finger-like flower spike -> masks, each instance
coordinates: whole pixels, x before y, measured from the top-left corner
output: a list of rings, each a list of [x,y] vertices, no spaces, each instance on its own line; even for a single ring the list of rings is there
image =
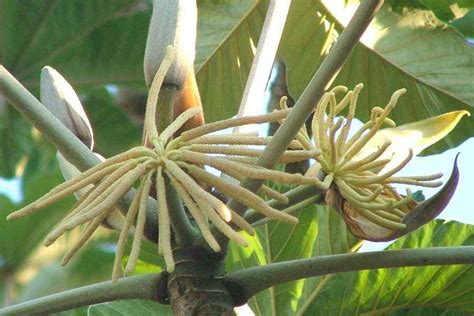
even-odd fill
[[[396,91],[385,108],[376,107],[372,109],[370,119],[349,138],[349,133],[356,109],[358,96],[363,86],[359,84],[351,91],[344,87],[337,87],[325,94],[317,106],[312,123],[312,130],[316,145],[311,143],[305,126],[299,133],[297,139],[303,148],[309,150],[317,148],[321,150],[321,155],[315,156],[316,163],[309,169],[306,175],[321,178],[328,187],[326,195],[326,202],[334,207],[341,214],[352,233],[359,238],[375,241],[391,240],[419,227],[439,214],[451,197],[457,182],[458,173],[456,165],[452,177],[436,196],[420,204],[413,200],[411,192],[407,189],[406,195],[399,194],[392,185],[398,183],[423,187],[439,187],[442,173],[424,176],[394,176],[407,165],[414,155],[441,139],[450,132],[464,115],[469,115],[468,111],[457,111],[413,123],[395,127],[395,122],[388,117],[396,105],[398,100],[407,90],[401,89]],[[345,108],[349,108],[346,117],[341,115]],[[346,93],[339,101],[337,95],[341,93]],[[428,204],[434,209],[426,210]],[[284,99],[280,107],[285,108]],[[389,127],[381,129],[384,124]]]
[[[253,235],[254,229],[245,219],[228,207],[205,188],[214,188],[269,218],[295,224],[297,219],[268,205],[257,193],[263,194],[283,203],[289,202],[287,197],[265,185],[256,193],[209,173],[204,167],[209,166],[222,172],[235,179],[252,178],[297,185],[304,184],[325,185],[314,177],[291,174],[255,166],[255,160],[264,151],[257,146],[267,145],[272,138],[245,134],[210,135],[214,132],[241,125],[272,122],[285,119],[290,110],[283,110],[264,115],[229,119],[193,128],[173,139],[173,135],[189,120],[200,113],[200,109],[192,108],[182,113],[159,134],[156,127],[155,108],[161,85],[169,67],[173,48],[168,46],[167,54],[154,78],[150,89],[145,120],[145,132],[148,146],[140,146],[107,159],[76,177],[58,186],[33,203],[9,215],[8,220],[30,214],[84,188],[89,188],[63,219],[46,237],[45,245],[50,245],[66,232],[85,224],[82,234],[65,256],[62,262],[66,264],[108,216],[124,195],[138,182],[138,188],[121,227],[113,273],[113,280],[117,280],[123,273],[121,264],[125,245],[131,229],[134,225],[132,248],[125,272],[132,271],[137,260],[144,231],[148,198],[155,183],[159,226],[158,241],[159,253],[163,255],[168,273],[174,270],[173,248],[173,232],[169,207],[167,201],[167,185],[173,186],[209,247],[217,252],[221,250],[210,229],[211,224],[236,243],[246,246],[248,242],[237,232],[237,228]],[[294,162],[318,158],[319,150],[302,148],[297,140],[288,145],[290,149],[281,156],[280,163]]]

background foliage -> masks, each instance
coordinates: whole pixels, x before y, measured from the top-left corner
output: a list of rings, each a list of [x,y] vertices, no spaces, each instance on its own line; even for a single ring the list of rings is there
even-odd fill
[[[40,70],[45,65],[51,65],[63,74],[80,94],[95,131],[96,151],[108,157],[140,142],[140,126],[144,108],[144,84],[142,63],[151,4],[144,0],[23,1],[0,0],[0,62],[38,96]],[[474,1],[431,0],[403,1],[388,0],[334,83],[351,86],[363,81],[360,118],[366,117],[371,106],[385,104],[394,90],[405,87],[409,90],[393,115],[399,124],[459,109],[472,109],[474,103],[474,47],[467,42],[474,28]],[[0,176],[6,178],[16,176],[22,179],[23,202],[16,204],[1,195],[0,202],[0,302],[8,297],[20,301],[109,278],[113,258],[115,234],[105,230],[66,268],[59,268],[58,260],[68,240],[48,250],[39,247],[44,235],[71,204],[73,199],[61,202],[35,216],[6,224],[5,218],[7,214],[37,198],[61,181],[53,148],[11,107],[0,98]],[[410,315],[461,314],[474,311],[473,267],[442,267],[393,269],[325,276],[281,285],[259,294],[248,303],[257,315],[312,314],[323,311],[328,314],[401,314],[409,310]],[[212,121],[231,116],[236,112],[248,73],[268,2],[264,0],[198,0],[199,12],[196,70],[207,120]],[[357,251],[359,243],[347,231],[336,213],[320,205],[299,212],[300,224],[296,226],[274,223],[262,226],[248,248],[231,247],[227,260],[227,271],[283,260]],[[340,0],[334,1],[293,0],[279,52],[287,66],[289,91],[297,99],[342,29],[358,2]],[[473,245],[473,227],[461,223],[436,221],[391,245],[391,249],[452,245]],[[168,309],[151,302],[133,301],[103,304],[63,314],[115,315],[140,310],[140,314],[169,313]],[[473,119],[465,119],[446,140],[424,154],[436,153],[457,145],[474,134]],[[136,273],[159,272],[161,262],[149,244],[150,251],[144,251]],[[73,232],[68,239],[77,237]]]

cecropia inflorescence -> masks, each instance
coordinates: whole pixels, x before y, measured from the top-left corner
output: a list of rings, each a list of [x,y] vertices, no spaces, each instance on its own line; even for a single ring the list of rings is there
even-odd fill
[[[230,181],[225,180],[207,171],[204,166],[212,167],[238,180],[246,177],[296,185],[305,184],[322,185],[318,178],[294,174],[290,174],[260,167],[254,164],[264,149],[248,147],[267,145],[271,138],[250,134],[234,134],[214,135],[210,133],[236,126],[274,122],[285,118],[290,110],[276,111],[266,115],[229,119],[200,126],[187,131],[173,139],[173,135],[189,120],[201,111],[195,107],[181,114],[159,134],[155,122],[155,107],[161,85],[170,63],[170,58],[165,58],[150,88],[145,124],[146,136],[151,148],[140,146],[110,158],[57,187],[33,203],[9,215],[8,220],[30,214],[88,186],[93,185],[79,200],[65,217],[46,237],[45,245],[50,245],[66,232],[84,224],[85,228],[73,247],[65,254],[62,263],[66,264],[110,214],[123,196],[139,181],[137,192],[128,210],[119,239],[112,279],[117,280],[122,274],[121,262],[130,228],[135,225],[132,249],[125,271],[132,271],[138,257],[145,224],[148,197],[154,184],[156,189],[159,229],[158,248],[165,260],[167,269],[170,273],[174,268],[172,249],[172,227],[170,223],[170,210],[167,204],[167,186],[171,185],[180,197],[208,245],[215,251],[220,251],[220,246],[210,231],[210,223],[230,239],[242,245],[247,245],[247,241],[233,228],[237,227],[252,235],[255,231],[247,221],[206,190],[207,186],[212,187],[270,218],[295,224],[297,219],[268,205],[260,196]],[[280,158],[278,163],[289,163],[315,158],[320,154],[318,149],[303,150],[297,141],[293,141],[286,152]],[[289,200],[283,194],[263,185],[259,193],[285,203]],[[171,47],[167,56],[173,56]]]
[[[432,139],[422,144],[422,148],[414,148],[420,151],[443,137],[452,130],[462,116],[469,113],[465,111],[456,111],[415,123],[395,127],[395,122],[388,117],[396,105],[399,97],[407,91],[402,89],[396,91],[385,108],[376,107],[372,108],[369,121],[364,124],[349,138],[349,132],[354,118],[358,97],[363,85],[359,83],[352,92],[340,85],[326,93],[317,105],[312,123],[313,145],[305,126],[299,131],[297,138],[303,148],[310,150],[317,148],[321,151],[321,155],[315,156],[316,163],[309,169],[306,175],[321,178],[327,184],[331,184],[326,194],[326,202],[336,208],[342,215],[353,234],[360,238],[374,241],[392,239],[399,236],[398,232],[407,231],[406,221],[407,216],[417,205],[408,189],[404,197],[394,189],[393,184],[405,184],[426,187],[438,187],[443,183],[438,180],[442,177],[442,173],[420,176],[394,176],[403,169],[414,156],[413,148],[407,145],[406,157],[400,157],[396,147],[389,135],[406,133],[410,129],[430,129],[424,137]],[[342,117],[341,113],[348,107],[347,117]],[[338,102],[336,94],[346,93]],[[281,108],[286,109],[285,99],[281,103]],[[387,124],[388,128],[380,130],[382,126]]]

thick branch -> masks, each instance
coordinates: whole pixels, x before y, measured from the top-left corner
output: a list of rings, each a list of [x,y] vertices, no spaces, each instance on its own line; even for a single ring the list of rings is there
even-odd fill
[[[0,315],[42,315],[54,313],[84,306],[117,300],[128,299],[141,299],[157,301],[163,301],[162,298],[167,294],[162,292],[166,289],[167,278],[162,274],[149,275],[151,274],[124,278],[119,280],[116,284],[110,281],[95,284],[62,292],[2,309],[0,309]]]
[[[70,162],[74,164],[79,170],[83,171],[88,169],[101,162],[87,146],[86,146],[66,127],[52,114],[19,82],[0,64],[0,93],[50,141],[65,157]],[[153,206],[157,203],[150,197],[147,205],[146,237],[155,242],[157,238],[157,223],[156,210]],[[136,190],[131,190],[122,200],[118,205],[122,213],[126,213]]]
[[[278,130],[258,161],[258,165],[268,168],[273,168],[279,158],[305,122],[322,96],[325,90],[330,84],[339,71],[357,43],[374,16],[382,4],[384,0],[365,0],[359,6],[353,17],[345,29],[339,37],[336,43],[327,56],[298,100],[285,121]],[[242,186],[254,192],[258,190],[264,182],[261,180],[253,180],[247,179],[242,182]],[[244,211],[244,206],[236,201],[231,199],[229,206],[233,209],[240,212]]]
[[[236,305],[243,304],[250,298],[261,291],[279,284],[304,278],[337,273],[373,269],[418,266],[464,264],[474,264],[474,246],[461,246],[459,247],[444,247],[417,249],[409,249],[360,253],[355,253],[325,256],[275,263],[243,270],[227,275],[226,280],[229,289],[235,300]]]

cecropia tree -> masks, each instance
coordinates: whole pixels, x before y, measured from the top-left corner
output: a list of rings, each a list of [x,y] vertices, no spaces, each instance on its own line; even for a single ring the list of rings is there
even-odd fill
[[[2,308],[0,314],[46,314],[116,300],[142,299],[169,305],[175,315],[231,315],[249,301],[257,314],[267,314],[256,308],[267,290],[271,292],[271,313],[276,316],[279,303],[274,291],[294,282],[306,282],[282,293],[292,293],[296,298],[282,298],[287,310],[299,314],[307,313],[321,286],[331,278],[344,277],[338,273],[371,269],[436,265],[473,264],[474,248],[462,240],[447,247],[429,248],[420,241],[420,248],[357,254],[361,240],[380,241],[395,240],[406,235],[409,240],[418,229],[427,229],[448,204],[458,185],[459,173],[456,160],[447,183],[439,181],[443,174],[403,176],[397,175],[418,153],[446,137],[469,112],[462,108],[398,126],[390,116],[404,101],[406,89],[401,87],[385,100],[386,106],[369,107],[360,97],[364,84],[330,86],[382,4],[382,0],[363,0],[294,105],[287,106],[288,95],[278,99],[279,109],[260,115],[247,115],[250,107],[263,106],[265,89],[270,73],[290,7],[290,0],[262,2],[267,11],[240,107],[235,117],[206,122],[206,103],[199,89],[211,89],[221,83],[213,81],[204,86],[196,79],[195,62],[199,7],[194,0],[154,0],[144,57],[144,81],[148,89],[141,144],[106,159],[94,151],[94,133],[79,96],[61,74],[50,66],[43,67],[41,77],[40,102],[0,65],[0,93],[57,148],[57,158],[65,181],[37,199],[8,214],[8,221],[38,214],[48,216],[44,209],[73,194],[77,200],[45,237],[44,246],[50,246],[70,231],[82,228],[80,234],[71,240],[60,264],[65,265],[104,227],[118,231],[111,280]],[[324,252],[321,245],[337,248],[341,245],[324,239],[324,226],[305,244],[293,244],[297,253],[285,258],[286,241],[276,256],[271,250],[272,237],[290,240],[296,236],[311,235],[317,222],[333,213],[340,216],[327,221],[338,221],[346,253]],[[137,275],[144,244],[155,243],[153,256],[160,259],[160,273]],[[439,187],[439,191],[427,200],[417,200],[411,190],[401,193],[396,189],[397,183],[419,187]],[[278,123],[279,127],[274,135],[242,131],[242,126]],[[285,172],[285,165],[310,161],[310,167],[304,174]],[[351,128],[361,107],[369,114],[359,129]],[[170,313],[166,306],[152,305],[151,312]],[[319,311],[333,310],[330,302]],[[296,11],[302,4],[295,0],[292,5]],[[318,253],[306,252],[318,245]],[[135,301],[122,301],[131,308]],[[441,246],[433,240],[428,246]],[[324,213],[323,207],[331,208],[330,213]],[[246,266],[253,259],[254,266]]]

